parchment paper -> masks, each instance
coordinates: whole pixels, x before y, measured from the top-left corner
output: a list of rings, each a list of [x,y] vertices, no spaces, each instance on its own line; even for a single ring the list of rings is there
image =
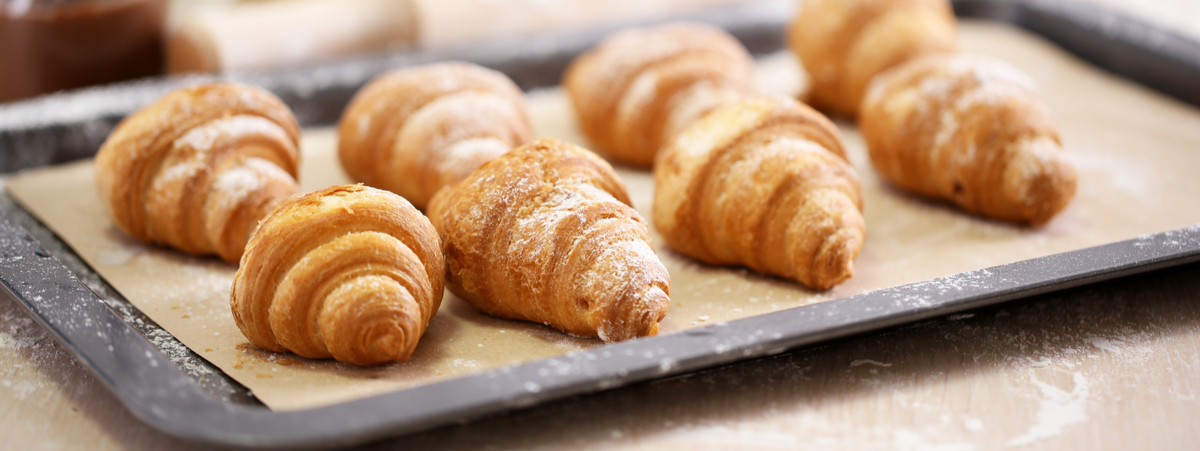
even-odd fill
[[[664,333],[791,308],[881,288],[1091,246],[1200,223],[1200,111],[1086,65],[1036,37],[1003,25],[963,22],[960,34],[964,51],[999,56],[1028,72],[1040,85],[1051,108],[1061,123],[1064,142],[1080,176],[1078,193],[1069,207],[1042,229],[1031,229],[970,216],[948,206],[908,196],[882,183],[870,168],[861,138],[851,123],[839,123],[864,186],[868,235],[853,278],[832,290],[817,293],[787,281],[765,277],[740,269],[703,266],[671,251],[655,236],[658,253],[671,274],[671,308],[660,330]],[[6,181],[9,193],[53,230],[126,298],[187,346],[251,389],[263,403],[275,410],[312,408],[604,344],[596,340],[575,338],[540,325],[488,317],[448,294],[410,362],[367,368],[260,351],[250,347],[232,320],[228,300],[234,268],[214,258],[195,258],[132,241],[115,229],[97,201],[90,160],[23,173]],[[348,182],[335,159],[336,136],[333,129],[311,129],[304,132],[301,184],[305,191]],[[583,143],[564,96],[557,89],[530,93],[530,104],[537,134]],[[759,60],[760,89],[769,92],[795,93],[804,85],[793,57],[783,53]],[[638,210],[650,219],[653,181],[648,172],[619,168]]]

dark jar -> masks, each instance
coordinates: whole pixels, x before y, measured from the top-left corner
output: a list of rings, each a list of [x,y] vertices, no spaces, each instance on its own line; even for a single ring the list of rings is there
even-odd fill
[[[153,75],[162,73],[163,59],[162,33],[168,5],[165,0],[0,0],[0,102],[16,100],[50,92]]]

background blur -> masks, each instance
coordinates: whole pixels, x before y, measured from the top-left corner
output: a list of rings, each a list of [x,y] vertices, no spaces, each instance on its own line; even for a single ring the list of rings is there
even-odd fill
[[[347,58],[355,55],[386,53],[468,44],[473,41],[514,38],[536,34],[559,33],[667,18],[738,3],[781,3],[778,0],[177,0],[0,0],[0,103],[60,90],[161,74],[281,67]],[[1200,0],[1158,0],[1137,5],[1129,0],[1083,0],[1126,12],[1191,36],[1200,37]]]

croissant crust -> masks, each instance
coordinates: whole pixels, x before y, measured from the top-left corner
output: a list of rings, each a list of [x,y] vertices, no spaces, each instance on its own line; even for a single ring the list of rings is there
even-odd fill
[[[439,307],[444,288],[444,263],[435,229],[409,202],[392,193],[359,185],[333,187],[286,200],[267,216],[248,244],[235,278],[231,295],[231,306],[236,323],[252,344],[261,349],[293,352],[305,358],[330,358],[362,366],[407,360]]]
[[[1038,225],[1048,221],[1068,204],[1075,194],[1077,174],[1062,150],[1057,124],[1030,77],[1000,60],[970,55],[938,55],[912,61],[878,76],[863,103],[860,125],[873,164],[883,177],[908,191],[951,202],[965,210],[998,219]]]
[[[843,116],[855,117],[859,104],[872,78],[884,70],[923,55],[952,52],[957,48],[956,21],[949,0],[805,0],[787,29],[788,46],[800,57],[811,83],[806,102],[819,109]]]
[[[865,238],[860,181],[845,157],[843,139],[829,120],[807,106],[785,98],[755,97],[710,113],[665,146],[655,166],[654,223],[669,246],[681,253],[714,265],[743,265],[760,272],[793,279],[816,289],[827,289],[853,276],[853,265]]]
[[[237,261],[254,226],[281,199],[296,193],[299,127],[289,109],[275,96],[259,88],[229,83],[218,83],[177,90],[122,120],[101,146],[95,160],[95,175],[100,199],[119,229],[138,240],[167,245],[191,254],[217,254],[229,263]]]
[[[422,209],[438,189],[459,180],[483,163],[529,140],[532,134],[523,94],[517,86],[503,74],[468,63],[449,62],[392,71],[373,80],[356,94],[346,109],[339,123],[339,157],[344,169],[355,180],[402,195]]]
[[[486,164],[458,184],[440,191],[430,204],[430,218],[441,235],[446,260],[448,286],[453,293],[490,315],[543,323],[572,334],[616,341],[655,334],[669,306],[669,275],[652,250],[647,222],[632,208],[625,187],[608,164],[590,152],[573,145],[544,138],[521,147]]]
[[[584,134],[601,153],[618,161],[641,167],[649,167],[662,144],[705,113],[741,98],[753,90],[753,63],[749,54],[736,39],[718,28],[701,24],[677,23],[657,27],[625,30],[611,35],[593,49],[577,58],[567,69],[562,83],[570,97]]]

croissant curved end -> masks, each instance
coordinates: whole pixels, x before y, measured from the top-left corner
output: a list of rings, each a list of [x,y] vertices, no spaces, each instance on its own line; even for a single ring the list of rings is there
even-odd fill
[[[1030,225],[1037,226],[1047,222],[1070,203],[1075,193],[1077,181],[1077,175],[1073,166],[1066,158],[1057,142],[1049,138],[1037,138],[1018,141],[1014,155],[1004,169],[1002,190],[1007,209],[1014,212],[1016,220],[1026,219]]]
[[[810,279],[804,282],[816,290],[825,290],[837,285],[852,277],[854,273],[853,264],[862,247],[865,238],[862,227],[842,227],[832,234],[826,237],[810,268]]]
[[[660,322],[664,319],[670,302],[668,294],[661,288],[657,286],[651,286],[639,296],[636,302],[630,302],[638,307],[629,309],[625,327],[621,329],[606,330],[604,326],[597,327],[599,336],[606,341],[621,341],[640,337],[657,335]],[[626,330],[626,334],[620,334],[618,330]]]
[[[853,199],[841,191],[826,189],[809,193],[809,197],[788,226],[786,246],[790,262],[778,269],[764,268],[765,272],[779,274],[796,280],[813,289],[822,290],[829,289],[853,276],[853,263],[865,242],[865,230],[864,221]]]
[[[270,213],[251,238],[234,281],[231,305],[238,326],[255,347],[276,351],[290,351],[307,358],[333,358],[348,363],[365,366],[408,360],[441,303],[445,262],[438,247],[437,232],[425,217],[403,198],[386,191],[357,185],[333,187],[285,200]]]
[[[325,343],[333,357],[340,361],[362,366],[376,365],[392,361],[406,361],[411,355],[417,343],[411,338],[419,335],[412,325],[420,320],[416,301],[404,287],[390,278],[377,276],[361,277],[365,284],[371,285],[371,291],[353,290],[354,284],[347,284],[330,294],[318,319]]]

